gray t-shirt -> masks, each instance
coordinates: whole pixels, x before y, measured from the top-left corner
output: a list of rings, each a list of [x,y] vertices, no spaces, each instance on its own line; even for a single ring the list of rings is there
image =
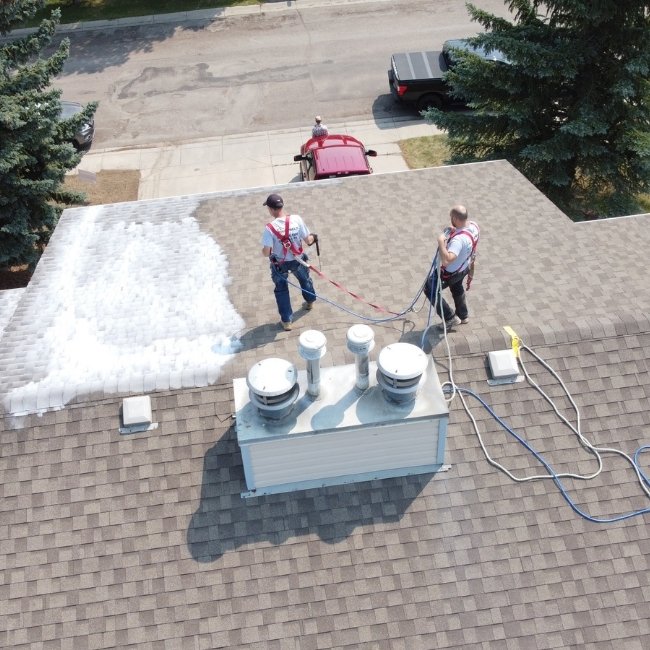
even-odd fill
[[[465,270],[470,263],[473,247],[472,236],[476,242],[479,236],[479,229],[476,223],[470,221],[454,236],[451,239],[447,246],[448,252],[456,254],[457,258],[444,269],[449,273]],[[468,231],[471,235],[465,233],[462,231]]]
[[[309,230],[299,215],[283,215],[273,220],[271,224],[281,237],[284,237],[285,231],[285,218],[289,220],[289,237],[294,247],[298,250],[302,250],[302,241],[306,239],[310,234]],[[281,241],[270,229],[268,225],[263,231],[262,240],[262,247],[271,247],[271,253],[281,261],[290,261],[296,259],[296,256],[292,253],[291,249],[285,249]]]

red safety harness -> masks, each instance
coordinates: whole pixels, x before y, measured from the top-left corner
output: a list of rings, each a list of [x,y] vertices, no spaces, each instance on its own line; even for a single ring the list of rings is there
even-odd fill
[[[469,290],[472,281],[474,264],[477,253],[477,248],[480,235],[480,230],[477,224],[473,222],[469,222],[476,230],[476,236],[474,236],[470,230],[466,228],[456,229],[447,241],[447,246],[456,236],[465,235],[470,239],[472,246],[468,264],[463,268],[451,273],[446,271],[445,267],[441,267],[441,280],[447,282],[456,274],[464,273],[467,268],[469,271],[467,282],[467,290]]]
[[[283,235],[273,226],[272,222],[267,224],[267,227],[280,242],[284,249],[284,254],[281,262],[284,262],[287,256],[289,249],[297,260],[303,253],[302,246],[298,247],[294,244],[289,235],[290,227],[290,215],[285,215],[285,230]]]

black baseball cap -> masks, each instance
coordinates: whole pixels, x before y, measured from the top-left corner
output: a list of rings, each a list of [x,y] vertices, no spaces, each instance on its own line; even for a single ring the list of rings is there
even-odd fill
[[[267,206],[273,209],[278,209],[283,207],[284,203],[282,197],[278,194],[270,194],[267,198],[263,205],[263,206]]]

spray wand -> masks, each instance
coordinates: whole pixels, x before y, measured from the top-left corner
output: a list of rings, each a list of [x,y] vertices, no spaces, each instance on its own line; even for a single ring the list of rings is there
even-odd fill
[[[319,243],[318,235],[314,233],[312,233],[313,240],[312,244],[315,244],[319,263],[319,270],[321,270],[320,250]]]

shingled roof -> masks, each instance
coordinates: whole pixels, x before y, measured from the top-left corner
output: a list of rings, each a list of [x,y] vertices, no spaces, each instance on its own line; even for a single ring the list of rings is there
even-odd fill
[[[150,390],[157,429],[127,436],[118,433],[121,397],[132,390],[111,378],[74,391],[63,409],[14,416],[7,401],[2,422],[0,545],[0,646],[14,649],[59,648],[369,648],[647,648],[650,644],[650,548],[647,515],[612,524],[596,524],[574,514],[551,481],[516,484],[487,463],[459,400],[451,405],[446,472],[246,499],[239,497],[245,487],[233,420],[232,378],[245,376],[254,361],[275,355],[302,364],[296,348],[300,330],[317,328],[328,336],[323,366],[352,363],[344,334],[358,319],[320,300],[312,313],[298,312],[294,332],[280,332],[267,265],[259,252],[268,188],[107,206],[93,217],[104,231],[120,223],[176,223],[191,216],[227,255],[230,276],[229,299],[244,320],[242,347],[207,384],[205,376],[156,377]],[[300,213],[320,238],[322,270],[352,290],[392,310],[405,305],[421,286],[432,256],[436,233],[447,224],[450,205],[463,202],[482,228],[478,270],[469,297],[471,320],[449,334],[455,382],[478,392],[561,471],[593,472],[597,463],[527,383],[489,387],[485,353],[509,346],[506,324],[560,373],[582,411],[582,432],[595,443],[632,452],[649,441],[650,351],[650,289],[644,275],[649,244],[648,215],[574,224],[505,161],[278,187],[291,211]],[[65,287],[48,285],[48,272],[87,209],[67,210],[30,284],[7,321],[0,345],[3,396],[31,381],[22,359],[48,349],[49,305]],[[650,505],[631,470],[619,457],[605,456],[605,469],[593,482],[565,481],[576,502],[593,516],[609,516]],[[531,455],[503,433],[485,411],[471,405],[491,454],[520,475],[544,471]],[[427,309],[375,327],[377,348],[398,340],[419,344],[427,318]],[[569,403],[547,371],[530,361],[530,372],[565,410]],[[321,280],[315,282],[321,295],[372,316],[377,315]],[[432,332],[427,338],[443,381],[448,367],[443,338]],[[99,268],[110,268],[110,256],[99,237],[91,239]],[[181,276],[193,265],[190,257],[177,266]],[[41,404],[56,405],[50,392]]]

